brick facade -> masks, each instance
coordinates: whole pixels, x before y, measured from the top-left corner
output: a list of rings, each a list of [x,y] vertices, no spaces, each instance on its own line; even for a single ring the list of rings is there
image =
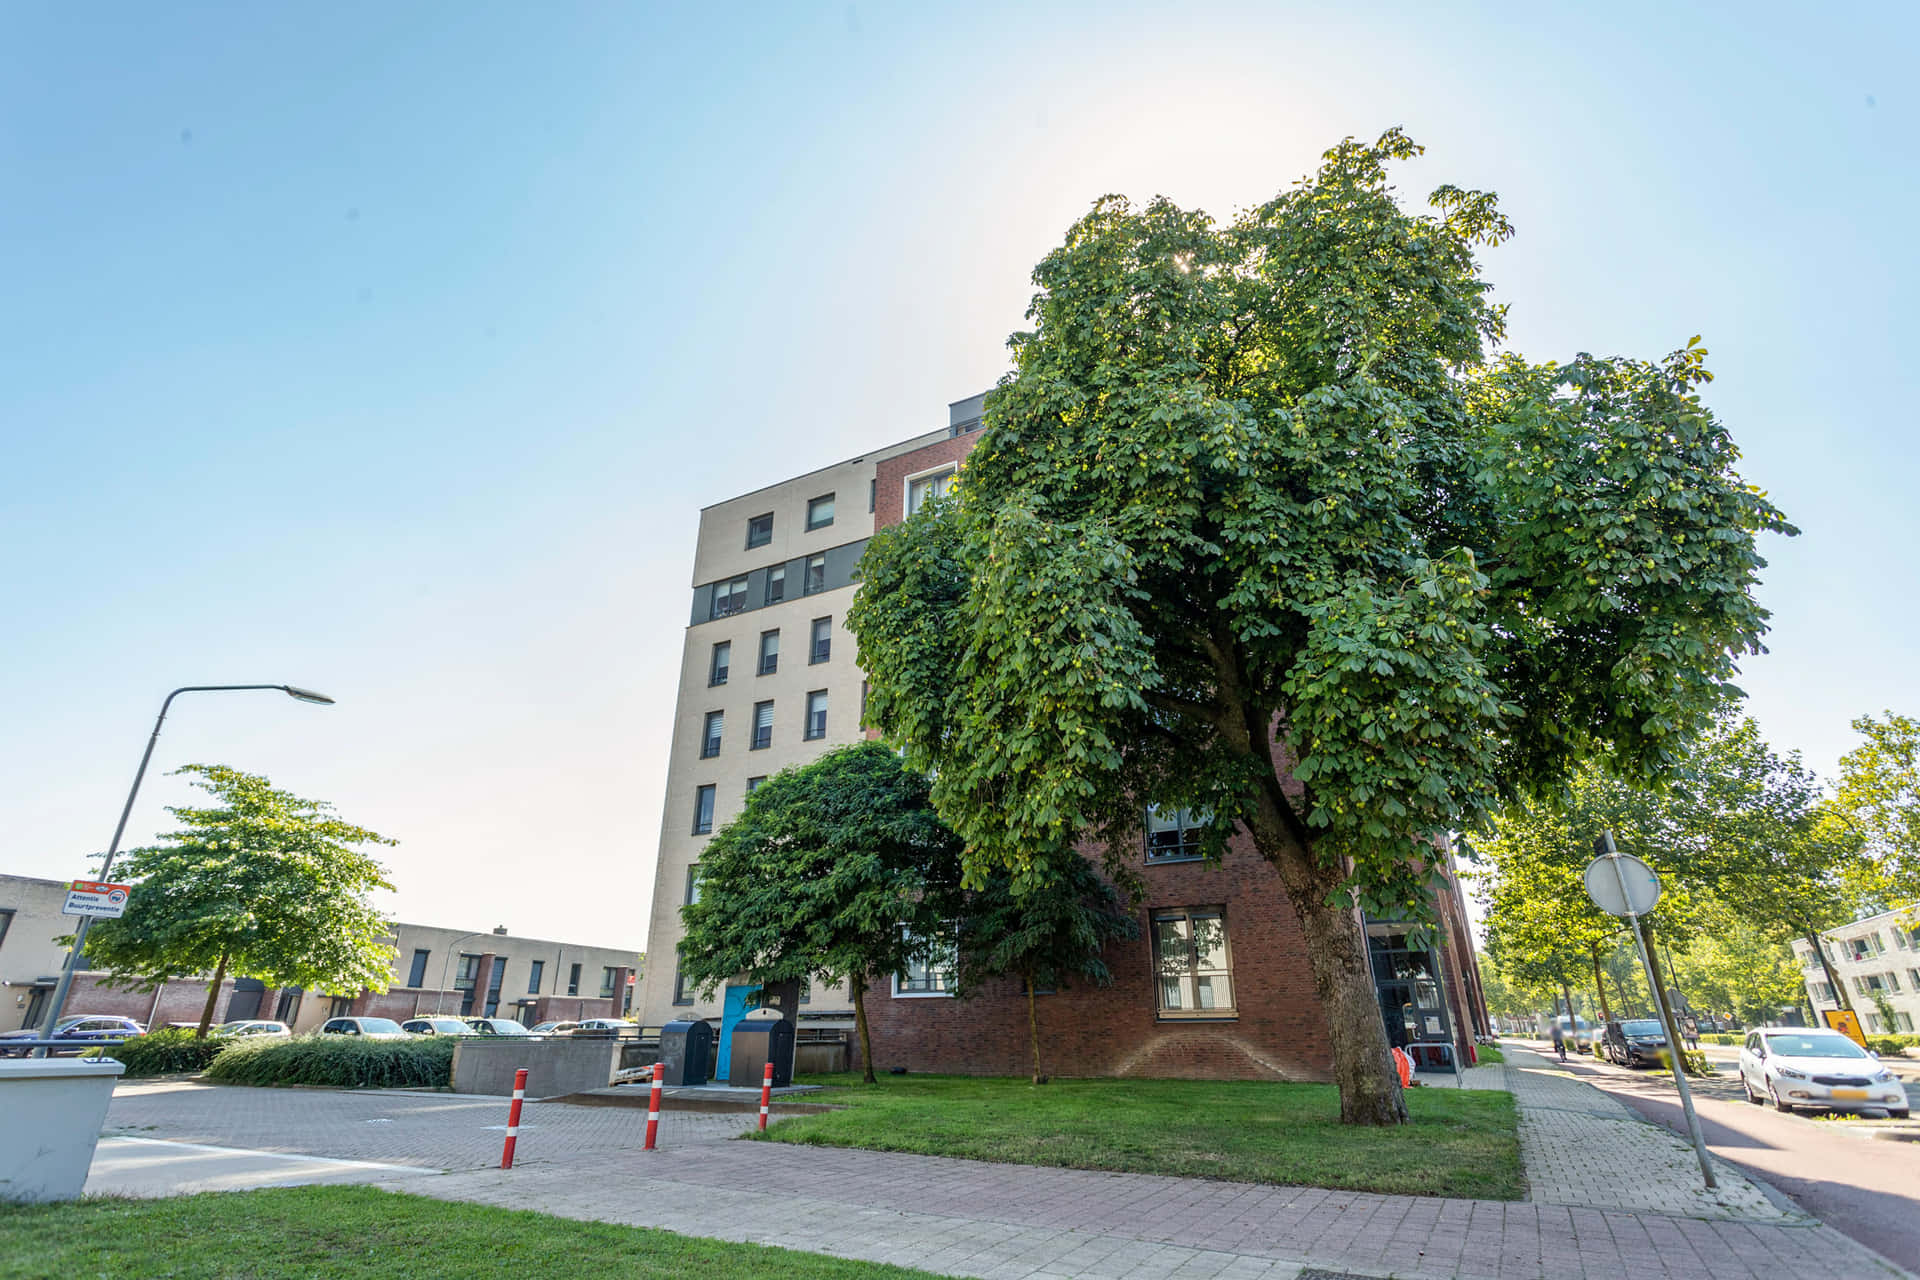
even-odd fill
[[[1301,929],[1274,871],[1241,834],[1216,867],[1197,861],[1142,867],[1148,896],[1135,913],[1141,936],[1130,942],[1109,944],[1105,957],[1115,980],[1107,989],[1081,984],[1036,998],[1043,1071],[1052,1074],[1234,1079],[1248,1078],[1325,1080],[1332,1062],[1325,1017],[1314,993]],[[1023,1074],[1030,1068],[1027,1004],[1016,980],[1006,980],[971,998],[893,996],[890,977],[877,978],[867,1004],[878,1067],[974,1074]],[[1162,1019],[1158,1014],[1149,922],[1154,909],[1224,907],[1236,1014],[1231,1020]]]

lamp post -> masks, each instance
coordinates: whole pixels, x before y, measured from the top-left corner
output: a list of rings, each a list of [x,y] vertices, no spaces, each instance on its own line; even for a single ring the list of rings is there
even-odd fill
[[[443,967],[442,982],[436,996],[435,1016],[442,1013],[448,969],[460,943],[474,937],[479,936],[488,931],[475,931],[457,938],[449,945],[446,955],[443,959]],[[476,974],[476,983],[480,980]]]
[[[217,686],[188,686],[177,688],[167,695],[148,741],[104,860],[97,874],[102,881],[108,878],[143,778],[171,703],[175,697],[187,692],[278,690],[299,701],[319,705],[333,705],[334,699],[318,692],[285,684],[252,684]],[[84,955],[84,945],[93,917],[82,916],[65,962],[39,1036],[42,1041],[51,1040],[67,999],[79,958]],[[47,1045],[34,1049],[34,1057],[46,1057]]]

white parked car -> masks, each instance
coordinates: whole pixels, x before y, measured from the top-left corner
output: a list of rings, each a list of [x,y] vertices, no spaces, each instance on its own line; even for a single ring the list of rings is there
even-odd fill
[[[286,1023],[272,1020],[239,1020],[221,1024],[213,1030],[222,1035],[249,1037],[262,1036],[291,1036],[291,1030]]]
[[[450,1016],[426,1016],[407,1020],[401,1023],[401,1028],[411,1035],[428,1036],[469,1036],[476,1034],[461,1018]]]
[[[1882,1108],[1897,1120],[1909,1117],[1909,1103],[1902,1083],[1894,1073],[1881,1066],[1878,1059],[1838,1031],[1815,1028],[1769,1028],[1749,1032],[1739,1055],[1739,1069],[1746,1100],[1757,1105],[1770,1101],[1779,1111],[1788,1112],[1801,1108],[1847,1111]]]
[[[397,1023],[388,1018],[349,1016],[329,1019],[319,1028],[319,1034],[357,1036],[374,1039],[411,1039]]]

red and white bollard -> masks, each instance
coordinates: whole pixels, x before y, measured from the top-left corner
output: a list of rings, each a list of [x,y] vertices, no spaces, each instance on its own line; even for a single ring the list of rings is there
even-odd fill
[[[774,1064],[770,1062],[764,1066],[763,1083],[759,1110],[758,1129],[763,1132],[767,1126],[774,1069]]]
[[[506,1134],[501,1169],[512,1168],[528,1072],[524,1069],[518,1069],[516,1073],[508,1123],[506,1129]]]
[[[654,1150],[661,1107],[664,1065],[657,1062],[653,1065],[652,1072],[648,1118],[645,1133],[644,1150]]]

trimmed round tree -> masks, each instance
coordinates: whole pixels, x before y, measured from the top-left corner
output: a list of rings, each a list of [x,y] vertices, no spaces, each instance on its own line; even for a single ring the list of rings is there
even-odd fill
[[[736,977],[760,985],[809,980],[850,983],[866,1082],[874,1082],[873,1057],[864,996],[869,975],[895,973],[950,943],[961,909],[959,839],[931,807],[926,776],[904,767],[898,755],[877,742],[864,742],[825,753],[811,763],[776,773],[750,795],[742,812],[714,835],[699,859],[699,900],[680,909],[685,931],[678,954],[682,977],[707,992]]]
[[[965,462],[954,497],[871,539],[849,623],[872,681],[868,714],[917,767],[937,770],[932,802],[965,841],[971,878],[1007,867],[1018,889],[1046,882],[1055,851],[1095,835],[1133,847],[1146,803],[1210,812],[1214,849],[1237,827],[1275,867],[1304,932],[1316,991],[1328,1018],[1343,1120],[1391,1125],[1407,1119],[1372,988],[1361,916],[1423,914],[1444,833],[1471,825],[1502,795],[1549,792],[1589,757],[1632,776],[1657,774],[1727,692],[1738,655],[1757,650],[1766,615],[1753,599],[1759,531],[1788,529],[1780,513],[1734,472],[1737,449],[1697,395],[1707,375],[1698,341],[1657,362],[1580,355],[1565,365],[1488,356],[1504,327],[1474,254],[1511,233],[1491,194],[1439,187],[1426,214],[1403,210],[1388,185],[1388,165],[1419,150],[1396,130],[1371,145],[1342,142],[1314,176],[1225,224],[1159,199],[1141,209],[1104,197],[1036,268],[1030,330],[1011,339],[1015,368],[988,399],[983,437]]]

